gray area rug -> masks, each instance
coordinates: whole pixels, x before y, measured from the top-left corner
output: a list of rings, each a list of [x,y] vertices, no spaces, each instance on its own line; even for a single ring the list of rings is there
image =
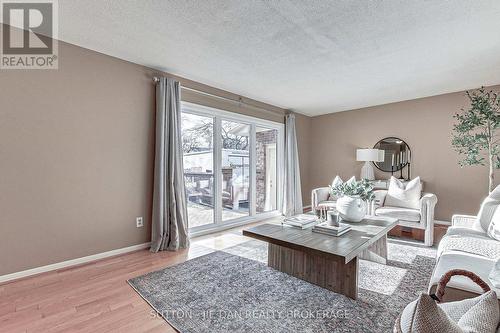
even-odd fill
[[[389,265],[383,265],[361,260],[359,280],[360,288],[358,300],[354,300],[308,283],[267,267],[267,243],[252,240],[228,249],[208,254],[171,267],[129,280],[129,284],[166,320],[180,332],[368,332],[391,332],[395,320],[405,305],[415,299],[420,293],[425,291],[435,263],[435,250],[401,243],[389,243]]]

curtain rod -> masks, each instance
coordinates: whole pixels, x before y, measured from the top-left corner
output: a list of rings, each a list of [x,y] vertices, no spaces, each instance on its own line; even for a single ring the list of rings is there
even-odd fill
[[[208,96],[213,97],[224,100],[229,101],[233,103],[242,104],[248,107],[254,108],[254,109],[281,116],[285,116],[281,112],[273,110],[266,109],[261,107],[250,104],[244,102],[242,96],[238,96],[238,100],[218,95],[193,88],[188,87],[184,86],[181,85],[181,89],[185,89],[186,90],[195,92]],[[152,79],[154,83],[157,83],[161,80],[157,77],[153,77]]]

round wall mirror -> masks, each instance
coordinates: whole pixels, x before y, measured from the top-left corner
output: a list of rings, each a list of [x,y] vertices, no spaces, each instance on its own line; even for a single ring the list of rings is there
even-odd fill
[[[381,140],[375,144],[374,148],[384,151],[384,162],[373,162],[376,167],[380,170],[386,172],[395,172],[400,170],[407,166],[411,159],[411,152],[409,147],[406,142],[401,139],[394,137],[388,137]]]

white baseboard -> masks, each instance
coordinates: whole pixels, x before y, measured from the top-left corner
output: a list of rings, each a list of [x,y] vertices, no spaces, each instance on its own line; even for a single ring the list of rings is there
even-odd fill
[[[83,257],[69,260],[48,265],[34,268],[9,274],[0,276],[0,283],[2,283],[42,273],[59,269],[82,264],[87,263],[101,259],[131,252],[144,249],[150,247],[150,242],[113,250],[88,256]]]
[[[450,221],[438,220],[434,220],[434,224],[442,225],[446,225],[450,226],[451,224],[451,222]]]

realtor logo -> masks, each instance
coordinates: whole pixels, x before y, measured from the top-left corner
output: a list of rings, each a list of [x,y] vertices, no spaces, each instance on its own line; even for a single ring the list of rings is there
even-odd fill
[[[9,0],[1,0],[2,36],[0,69],[58,69],[57,20],[57,0],[33,0],[29,1]]]

